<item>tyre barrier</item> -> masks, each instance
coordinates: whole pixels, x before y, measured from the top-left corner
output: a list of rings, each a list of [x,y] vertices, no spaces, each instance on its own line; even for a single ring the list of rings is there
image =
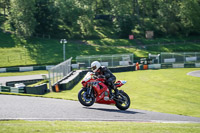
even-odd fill
[[[45,80],[43,79],[35,79],[33,80],[26,80],[14,81],[10,81],[6,82],[6,86],[14,87],[16,85],[14,84],[22,83],[26,85],[26,86],[29,85],[34,84],[40,81]]]
[[[44,94],[49,92],[48,87],[47,89],[47,84],[40,84],[42,85],[38,85],[33,87],[21,87],[21,88],[6,86],[0,86],[0,92],[4,92],[17,93],[33,94],[38,95],[44,95]]]
[[[154,69],[160,69],[175,68],[200,68],[200,63],[175,63],[177,64],[173,63],[175,64],[155,64],[141,65],[143,64],[139,65],[139,70]],[[137,67],[136,70],[138,70]]]
[[[57,92],[65,90],[70,90],[84,77],[87,72],[88,71],[78,70],[76,71],[72,71],[72,73],[67,76],[59,82],[52,86],[52,90],[55,92]]]
[[[47,89],[47,84],[45,83],[43,84],[32,87],[25,87],[26,93],[29,94],[43,95],[48,92],[49,92],[48,87]]]
[[[0,86],[0,92],[5,92],[18,93],[25,93],[25,88],[19,88],[7,86]]]

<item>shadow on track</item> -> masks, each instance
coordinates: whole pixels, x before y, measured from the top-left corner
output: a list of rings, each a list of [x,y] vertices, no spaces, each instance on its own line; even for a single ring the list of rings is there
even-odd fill
[[[128,110],[124,111],[124,110],[113,109],[99,108],[86,107],[82,107],[86,109],[97,110],[108,112],[114,112],[118,113],[131,114],[144,114],[144,113],[133,111]]]

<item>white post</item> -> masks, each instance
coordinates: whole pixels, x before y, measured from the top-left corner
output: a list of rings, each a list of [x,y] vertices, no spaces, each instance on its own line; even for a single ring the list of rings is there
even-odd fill
[[[65,56],[66,58],[65,54],[66,56],[65,49],[65,45],[67,42],[67,40],[66,39],[62,39],[61,38],[60,43],[63,44],[63,59],[65,62]]]
[[[184,58],[183,56],[184,64],[186,59],[185,51],[184,54]]]
[[[132,54],[132,63],[134,63],[134,54]]]
[[[112,56],[112,68],[113,66],[113,54]]]
[[[25,52],[25,66],[26,64],[26,46],[24,46]]]
[[[195,52],[195,55],[196,59],[198,59],[197,56],[197,52]],[[197,60],[195,60],[195,64],[196,62]]]
[[[161,62],[162,64],[162,52],[160,55]]]
[[[65,42],[63,45],[63,59],[65,62]]]
[[[91,63],[90,65],[91,61],[90,55],[88,60],[89,62],[89,66],[87,67],[90,67]]]
[[[52,87],[51,84],[52,86],[51,81],[51,72],[50,71],[52,70],[49,70],[48,75],[49,73],[49,89],[51,93],[52,91]]]
[[[158,56],[158,64],[160,64],[160,54],[156,55]]]

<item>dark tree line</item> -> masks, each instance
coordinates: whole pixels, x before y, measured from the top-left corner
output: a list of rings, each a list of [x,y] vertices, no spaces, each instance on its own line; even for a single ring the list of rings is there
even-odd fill
[[[103,30],[103,27],[109,26],[110,29],[116,37],[121,38],[127,37],[129,34],[144,35],[146,30],[152,30],[158,36],[169,36],[180,35],[184,36],[193,35],[200,35],[200,0],[0,0],[0,14],[4,19],[4,27],[10,30],[15,31],[18,36],[29,37],[36,33],[51,35],[57,37],[67,36],[69,38],[95,38],[99,37],[97,33],[100,26]]]

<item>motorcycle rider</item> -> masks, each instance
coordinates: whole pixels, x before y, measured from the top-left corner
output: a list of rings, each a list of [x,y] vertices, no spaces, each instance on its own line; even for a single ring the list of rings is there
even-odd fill
[[[112,88],[115,92],[115,96],[116,96],[120,95],[117,93],[119,93],[117,88],[116,88],[114,84],[116,80],[116,78],[108,68],[104,66],[101,66],[100,62],[96,61],[95,61],[91,63],[91,68],[92,70],[98,78],[104,78],[106,79],[105,83],[108,87],[111,95],[111,100],[113,97]]]

